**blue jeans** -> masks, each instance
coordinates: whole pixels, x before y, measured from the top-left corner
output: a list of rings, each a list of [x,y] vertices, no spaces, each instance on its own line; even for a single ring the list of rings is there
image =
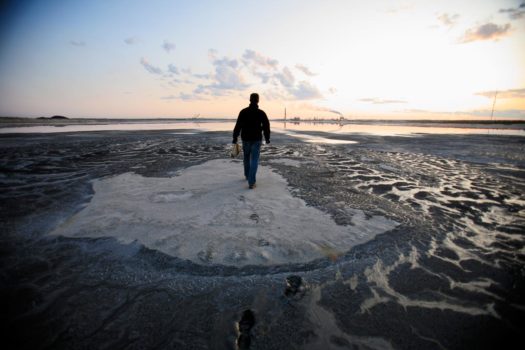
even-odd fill
[[[243,141],[243,152],[244,156],[243,160],[244,166],[244,174],[248,181],[249,185],[255,184],[256,180],[256,174],[258,166],[261,145],[261,141]]]

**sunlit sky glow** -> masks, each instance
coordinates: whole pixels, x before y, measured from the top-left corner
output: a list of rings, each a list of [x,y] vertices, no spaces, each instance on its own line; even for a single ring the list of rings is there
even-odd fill
[[[235,117],[247,103],[250,92],[260,92],[261,106],[271,118],[281,118],[286,107],[288,116],[358,119],[362,118],[445,119],[490,118],[495,92],[498,91],[494,119],[525,119],[525,2],[521,0],[339,1],[216,1],[60,0],[12,1],[0,6],[0,115],[34,117],[59,114],[71,117]]]

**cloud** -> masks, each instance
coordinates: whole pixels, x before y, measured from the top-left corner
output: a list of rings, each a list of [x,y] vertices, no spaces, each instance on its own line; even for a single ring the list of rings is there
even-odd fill
[[[169,64],[168,66],[168,70],[171,74],[172,73],[176,75],[179,75],[180,73],[177,67],[173,64]]]
[[[197,95],[193,93],[191,94],[190,94],[182,92],[179,95],[179,99],[186,101],[197,100],[206,100],[203,96]]]
[[[279,66],[279,61],[252,50],[247,49],[242,56],[241,61],[251,74],[260,79],[261,84],[271,84],[271,89],[264,93],[270,99],[308,100],[323,97],[318,88],[309,82],[305,81],[297,82],[296,78],[290,68],[285,66],[281,69]],[[315,75],[308,67],[298,64],[295,67],[306,75],[311,76]]]
[[[215,71],[215,75],[216,83],[212,85],[213,88],[220,89],[241,90],[247,87],[242,76],[238,70],[233,67],[229,65],[217,65]]]
[[[203,98],[203,96],[212,96],[216,97],[227,96],[230,94],[228,89],[222,88],[220,88],[215,85],[207,85],[199,84],[193,91],[194,96],[198,96],[199,98]]]
[[[307,66],[299,64],[296,64],[295,67],[296,68],[302,72],[306,75],[310,77],[317,75],[315,74],[317,73],[313,73]]]
[[[266,100],[282,100],[287,98],[280,92],[274,89],[270,89],[263,91],[262,94]]]
[[[258,77],[263,84],[267,83],[274,77],[274,73],[278,68],[279,65],[278,60],[265,56],[262,54],[252,50],[247,49],[242,56],[241,62],[249,69],[250,73],[256,77]]]
[[[305,81],[300,81],[298,84],[285,88],[281,86],[275,86],[265,91],[264,91],[263,95],[269,100],[286,100],[290,101],[294,100],[299,101],[319,99],[323,98],[322,94],[317,87],[309,82]]]
[[[223,59],[218,59],[214,60],[213,64],[215,67],[215,73],[212,77],[215,79],[215,83],[210,86],[216,89],[229,89],[238,90],[242,89],[247,86],[244,82],[244,79],[238,67],[239,65],[237,59],[230,59],[226,57],[221,58]]]
[[[204,74],[196,74],[189,68],[181,68],[171,64],[164,70],[151,64],[143,57],[140,62],[149,73],[156,75],[160,75],[169,80],[168,84],[173,88],[180,89],[182,83],[194,88],[192,93],[164,96],[163,99],[173,99],[192,100],[206,98],[210,96],[226,96],[235,94],[239,92],[245,92],[250,87],[255,85],[260,92],[265,93],[273,99],[290,100],[308,100],[322,98],[322,94],[316,86],[307,80],[297,81],[291,69],[287,67],[280,68],[277,60],[270,58],[252,50],[245,50],[241,58],[220,57],[216,50],[209,49],[208,56],[213,68],[211,72]],[[313,74],[306,66],[298,65],[299,69],[303,69],[306,75]]]
[[[251,63],[252,63],[258,66],[271,69],[277,69],[278,65],[278,60],[267,57],[259,53],[252,50],[246,49],[242,57],[243,61],[247,66]]]
[[[140,62],[147,71],[152,74],[157,74],[159,75],[163,73],[161,69],[150,64],[145,58],[141,58],[141,60]]]
[[[247,87],[241,74],[231,66],[217,66],[215,70],[215,78],[217,82],[211,86],[216,89],[238,90],[241,90]]]
[[[187,93],[181,92],[177,95],[170,95],[161,97],[160,99],[165,100],[180,100],[187,101],[202,100],[206,100],[203,97],[194,93],[189,94]]]
[[[279,73],[275,74],[275,78],[277,78],[282,85],[287,88],[291,88],[294,84],[295,82],[295,78],[292,73],[288,68],[289,67],[284,67],[281,73]]]
[[[260,78],[261,82],[261,83],[266,84],[275,76],[271,74],[270,73],[262,72],[255,72],[251,71],[253,72],[251,73]]]
[[[138,43],[138,38],[134,37],[130,37],[125,39],[124,38],[124,42],[128,45],[133,45],[137,43]]]
[[[509,34],[511,29],[510,23],[500,26],[496,24],[492,23],[486,23],[475,28],[471,28],[466,31],[464,35],[460,40],[460,43],[467,43],[475,41],[488,40],[493,40],[497,41],[498,39],[503,37]]]
[[[170,51],[174,50],[176,46],[175,45],[175,44],[170,42],[166,40],[165,40],[162,46],[163,49],[168,53],[170,53]]]
[[[474,95],[476,95],[483,96],[489,98],[494,98],[494,97],[497,92],[497,98],[509,98],[507,99],[516,98],[525,98],[525,88],[520,88],[522,89],[512,89],[500,91],[494,91],[496,90],[490,91],[479,92]]]
[[[207,80],[212,78],[212,75],[210,74],[204,74],[194,73],[196,74],[192,74],[192,76],[199,79],[203,79]]]
[[[450,28],[454,26],[457,22],[460,16],[459,14],[453,14],[451,15],[447,13],[440,14],[437,18],[443,25]]]
[[[516,8],[499,9],[499,13],[507,13],[509,16],[509,18],[515,20],[523,18],[525,15],[525,2],[523,2]]]
[[[288,67],[284,67],[280,72],[274,74],[271,78],[275,91],[267,93],[273,99],[309,100],[314,99],[322,98],[323,96],[317,87],[308,81],[301,81],[297,83],[294,75]]]
[[[392,104],[403,103],[407,103],[407,101],[403,100],[388,99],[374,98],[362,98],[357,101],[368,102],[374,104]]]
[[[76,40],[71,40],[69,43],[70,45],[78,47],[82,47],[86,46],[86,43],[84,41]]]
[[[317,99],[323,97],[321,93],[317,87],[306,81],[300,81],[297,86],[292,88],[288,90],[296,99],[303,100]]]
[[[200,79],[206,79],[208,80],[213,78],[213,74],[209,73],[203,73],[205,74],[197,73],[193,73],[192,69],[188,67],[186,68],[181,68],[180,71],[183,74],[185,74],[192,77]]]
[[[209,50],[208,55],[211,60],[214,67],[214,73],[209,76],[211,81],[208,85],[200,84],[194,91],[195,94],[211,93],[212,95],[219,96],[224,96],[228,91],[232,90],[236,91],[243,90],[249,86],[245,81],[239,63],[236,59],[232,59],[225,57],[218,59],[214,50]],[[200,76],[203,78],[209,77],[205,75]]]
[[[225,57],[221,58],[223,59],[216,59],[213,61],[213,65],[218,66],[228,66],[234,69],[236,69],[239,65],[238,61],[236,59],[232,59]]]

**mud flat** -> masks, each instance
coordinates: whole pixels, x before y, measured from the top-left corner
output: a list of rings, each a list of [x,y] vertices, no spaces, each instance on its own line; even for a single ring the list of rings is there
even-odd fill
[[[1,278],[2,329],[5,342],[27,349],[53,348],[230,349],[491,349],[524,342],[525,310],[525,143],[523,137],[488,135],[418,135],[406,137],[317,133],[315,143],[304,142],[310,138],[276,134],[262,152],[261,169],[254,192],[247,189],[239,162],[228,159],[230,132],[169,131],[125,132],[116,131],[49,134],[5,134],[0,136]]]

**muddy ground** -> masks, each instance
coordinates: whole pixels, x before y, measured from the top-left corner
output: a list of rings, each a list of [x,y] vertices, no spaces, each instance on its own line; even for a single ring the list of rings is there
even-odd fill
[[[91,180],[131,172],[148,177],[168,177],[178,170],[228,156],[230,133],[217,132],[195,133],[152,131],[8,135],[0,135],[0,218],[1,222],[0,269],[3,342],[19,349],[236,349],[467,349],[513,348],[509,344],[523,344],[525,319],[525,144],[522,137],[487,135],[423,135],[408,137],[350,135],[355,144],[311,144],[276,133],[270,145],[263,146],[261,161],[286,179],[293,194],[329,215],[341,227],[353,224],[347,207],[363,210],[369,215],[381,215],[400,223],[396,228],[339,255],[328,252],[324,258],[298,264],[231,266],[192,262],[149,249],[136,242],[124,245],[114,238],[72,238],[48,235],[53,228],[83,208],[93,196]],[[329,139],[343,135],[318,134]]]

